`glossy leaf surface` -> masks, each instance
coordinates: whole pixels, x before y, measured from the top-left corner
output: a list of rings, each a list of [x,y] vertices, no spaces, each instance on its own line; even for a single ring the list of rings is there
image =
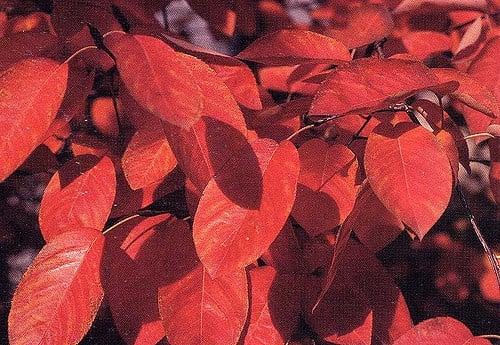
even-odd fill
[[[338,145],[329,146],[325,141],[314,139],[303,144],[298,150],[301,164],[296,200],[291,214],[297,222],[312,236],[334,228],[343,222],[352,209],[356,195],[357,189],[355,185],[357,170],[357,163],[354,153],[344,146]]]
[[[111,211],[115,194],[116,182],[114,167],[112,161],[106,156],[101,159],[93,155],[78,156],[64,166],[52,177],[47,186],[40,205],[39,220],[41,230],[45,240],[50,241],[59,234],[76,228],[87,227],[102,230]]]
[[[366,147],[364,164],[368,180],[374,192],[387,209],[392,212],[415,232],[421,239],[437,221],[447,207],[451,194],[453,177],[448,157],[432,133],[422,127],[409,123],[402,122],[395,126],[385,123],[378,125],[369,136]]]
[[[196,80],[177,53],[164,42],[156,38],[148,36],[115,33],[107,36],[105,40],[106,45],[114,54],[120,76],[131,94],[140,105],[159,118],[180,127],[187,129],[197,122],[201,115],[203,109],[204,99]],[[142,72],[137,73],[138,69]]]
[[[60,64],[55,61],[43,58],[21,60],[0,74],[0,134],[1,140],[0,149],[3,159],[0,168],[0,182],[8,177],[29,155],[41,142],[44,138],[45,133],[54,119],[60,106],[67,86],[68,64]]]
[[[212,277],[220,276],[245,267],[260,256],[269,246],[279,233],[290,213],[295,197],[299,168],[299,159],[295,147],[288,140],[278,144],[269,139],[262,139],[254,142],[229,160],[209,183],[203,192],[194,220],[193,234],[197,252],[202,262]]]
[[[262,37],[256,40],[236,56],[238,59],[248,60],[270,65],[294,65],[308,63],[326,63],[337,64],[352,60],[347,48],[343,43],[332,38],[309,31],[301,30],[281,30]]]
[[[103,292],[100,281],[100,262],[103,250],[104,238],[100,232],[92,229],[75,227],[72,231],[61,234],[43,248],[25,273],[13,298],[11,311],[9,317],[9,344],[78,344],[89,329],[96,315],[103,297]]]
[[[342,65],[332,72],[322,84],[315,97],[311,106],[309,114],[314,115],[358,113],[366,113],[381,109],[401,101],[411,96],[419,90],[431,88],[438,84],[438,80],[426,66],[422,63],[397,59],[385,59],[366,58],[355,60],[347,64]]]

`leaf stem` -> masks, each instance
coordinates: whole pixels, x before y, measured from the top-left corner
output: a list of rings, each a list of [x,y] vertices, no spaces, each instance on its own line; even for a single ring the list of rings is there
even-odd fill
[[[89,45],[91,46],[86,46],[80,49],[75,52],[60,65],[68,63],[75,57],[79,54],[87,50],[92,49],[97,49],[99,48],[95,45]]]
[[[115,229],[121,225],[127,222],[141,216],[138,214],[133,214],[131,215],[126,217],[119,221],[103,231],[103,235],[105,235],[111,231]]]
[[[471,139],[479,137],[482,137],[495,138],[495,136],[489,133],[485,132],[484,133],[480,133],[468,135],[460,139],[457,139],[457,141],[459,141]]]
[[[308,125],[303,127],[298,130],[292,134],[285,140],[290,141],[299,134],[305,131],[315,127],[317,125],[311,124]]]
[[[353,135],[351,139],[346,146],[349,147],[355,140],[360,138],[360,134],[367,125],[371,119],[372,117],[370,114],[365,120],[365,121],[355,134]]]
[[[492,266],[497,282],[498,286],[500,290],[500,264],[498,260],[497,256],[487,243],[480,230],[477,224],[474,216],[466,200],[461,188],[460,184],[457,184],[456,189],[460,197],[460,199],[469,219],[469,221],[487,256]]]

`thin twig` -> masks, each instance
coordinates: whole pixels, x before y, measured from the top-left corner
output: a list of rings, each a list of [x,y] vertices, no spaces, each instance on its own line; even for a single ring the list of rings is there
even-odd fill
[[[134,214],[129,216],[128,216],[114,224],[110,227],[106,229],[103,231],[103,235],[107,234],[108,233],[121,225],[127,222],[141,216],[138,214]]]
[[[285,140],[290,141],[299,134],[305,131],[315,127],[315,125],[314,124],[310,124],[308,125],[303,127],[298,130],[292,134]]]
[[[474,216],[467,202],[460,186],[460,184],[457,184],[456,189],[460,197],[463,206],[467,214],[470,223],[485,252],[492,266],[497,282],[498,286],[500,290],[500,264],[498,260],[496,255],[487,243],[480,230],[477,224]]]
[[[358,130],[352,137],[350,141],[348,142],[347,147],[349,147],[355,140],[360,138],[360,134],[367,125],[371,119],[372,117],[370,114],[365,120],[365,121],[361,127]]]

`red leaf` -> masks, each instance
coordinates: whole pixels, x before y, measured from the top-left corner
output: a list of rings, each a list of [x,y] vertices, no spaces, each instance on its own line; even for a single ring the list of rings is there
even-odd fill
[[[215,7],[210,1],[204,0],[187,0],[191,8],[207,21],[210,26],[215,29],[228,36],[232,36],[236,26],[236,15],[233,9],[233,2],[228,0],[219,1]]]
[[[290,338],[297,324],[301,305],[301,298],[297,283],[298,279],[292,275],[280,275],[271,267],[265,266],[249,270],[251,297],[249,326],[244,339],[244,345],[281,345],[287,342]]]
[[[409,12],[413,12],[417,10],[424,11],[433,11],[440,10],[444,12],[451,10],[477,10],[482,12],[486,10],[488,5],[486,0],[404,0],[399,3],[399,5],[391,12],[395,15],[399,15],[403,13]]]
[[[450,37],[442,33],[434,31],[412,31],[403,37],[402,41],[407,51],[421,60],[428,58],[435,54],[450,51],[452,44]]]
[[[320,87],[311,106],[310,115],[340,114],[353,113],[367,113],[384,108],[407,98],[421,90],[431,88],[439,83],[437,79],[423,63],[396,59],[387,59],[365,58],[356,60],[340,66],[330,74]]]
[[[152,118],[137,130],[130,141],[122,157],[122,167],[126,178],[132,189],[136,190],[145,187],[161,180],[176,167],[177,161],[170,147],[160,120]]]
[[[492,91],[497,101],[500,100],[500,77],[497,72],[500,70],[500,62],[498,58],[498,52],[500,48],[500,37],[496,36],[486,42],[485,46],[471,64],[468,70],[468,74]]]
[[[204,99],[196,80],[177,53],[164,42],[159,39],[149,36],[123,34],[117,33],[106,36],[105,43],[115,56],[118,70],[122,79],[130,93],[140,105],[159,118],[186,129],[190,128],[200,118],[203,108]]]
[[[488,144],[490,155],[490,169],[489,174],[490,188],[493,194],[494,199],[499,206],[500,204],[500,137],[495,137],[497,138],[492,138],[488,140]]]
[[[0,150],[3,159],[0,169],[0,182],[8,177],[29,155],[44,139],[45,133],[54,119],[61,104],[66,88],[68,73],[68,64],[59,65],[56,61],[43,58],[38,58],[19,61],[8,69],[0,73],[0,135],[1,139]]]
[[[375,256],[360,244],[350,240],[344,256],[340,260],[340,269],[332,286],[311,315],[311,305],[315,302],[316,294],[321,288],[321,279],[309,278],[306,282],[305,291],[315,291],[308,295],[306,303],[306,322],[325,340],[339,344],[389,344],[412,326],[408,308],[401,293],[391,277]]]
[[[316,33],[310,31],[300,30],[281,30],[259,38],[252,43],[235,57],[239,59],[253,61],[271,65],[280,65],[315,64],[325,63],[328,64],[339,64],[352,60],[347,48],[340,42],[335,39]]]
[[[171,235],[175,240],[165,242],[163,252],[170,258],[167,273],[167,283],[159,289],[159,309],[167,339],[171,345],[183,344],[219,344],[223,345],[236,344],[239,338],[247,317],[248,307],[248,288],[246,274],[242,269],[212,280],[207,272],[199,262],[192,240],[192,235],[188,228],[176,228]]]
[[[262,109],[262,105],[260,101],[258,89],[255,78],[251,70],[247,65],[233,57],[229,56],[197,46],[188,42],[163,34],[162,38],[167,41],[171,45],[175,46],[175,49],[196,57],[202,60],[215,70],[217,74],[225,83],[232,93],[238,103],[250,109],[258,110]]]
[[[441,130],[437,132],[436,131],[435,136],[448,158],[452,170],[453,182],[454,180],[453,186],[458,182],[459,158],[459,153],[455,142],[455,138],[446,130]]]
[[[434,72],[441,82],[445,82],[453,80],[459,81],[460,85],[458,89],[450,94],[451,97],[478,111],[479,111],[491,117],[496,117],[500,116],[500,110],[497,99],[487,86],[482,84],[472,77],[467,74],[451,68],[436,68],[432,70]]]
[[[382,249],[395,239],[404,229],[404,224],[395,216],[382,204],[373,191],[368,183],[365,183],[357,196],[355,205],[353,210],[343,225],[342,231],[352,230],[363,244],[374,253]]]
[[[279,233],[290,213],[294,201],[299,170],[299,159],[295,147],[288,140],[278,144],[268,138],[256,141],[231,158],[209,183],[203,192],[194,218],[193,233],[198,256],[212,277],[217,277],[245,267],[262,255]]]
[[[73,36],[86,27],[87,23],[98,29],[103,34],[113,30],[122,30],[121,26],[113,14],[110,0],[91,1],[87,0],[54,0],[51,18],[55,30],[60,37],[67,39]]]
[[[426,320],[420,323],[411,329],[395,341],[393,345],[406,345],[410,344],[429,345],[433,345],[437,344],[444,345],[492,345],[489,341],[480,337],[474,337],[469,329],[464,324],[457,320],[449,317],[438,317]]]
[[[86,155],[87,156],[78,156],[60,169],[51,179],[45,190],[40,206],[39,221],[42,234],[47,243],[62,232],[70,231],[75,228],[88,227],[101,230],[105,225],[112,207],[115,194],[116,184],[114,167],[112,161],[106,156],[99,160],[98,157]]]
[[[432,133],[420,126],[410,123],[402,122],[393,127],[387,123],[380,123],[368,137],[365,154],[365,169],[368,180],[373,190],[382,203],[402,221],[411,228],[420,239],[425,235],[436,222],[447,207],[452,191],[452,174],[449,159]]]
[[[340,30],[335,30],[327,31],[327,34],[337,39],[344,44],[350,49],[366,45],[389,36],[394,26],[391,14],[385,6],[378,4],[365,4],[365,5],[349,8],[349,12],[346,19],[347,23],[347,27]]]
[[[246,144],[247,129],[242,113],[227,87],[209,66],[198,59],[191,56],[182,54],[180,56],[198,82],[202,92],[206,96],[203,112],[203,117],[193,126],[187,130],[165,124],[167,137],[180,166],[184,172],[201,192],[215,172],[220,169],[229,157],[235,154]]]
[[[302,251],[298,240],[294,232],[291,222],[288,220],[283,228],[265,253],[260,258],[268,265],[273,267],[279,274],[299,274],[304,272],[302,261]]]
[[[100,263],[104,242],[104,238],[101,233],[92,229],[80,228],[75,231],[66,232],[55,238],[41,250],[23,277],[12,300],[12,307],[9,317],[9,336],[10,344],[78,344],[89,329],[96,315],[103,297],[103,293],[100,281]]]
[[[342,223],[353,208],[357,190],[355,183],[358,165],[354,154],[346,147],[342,145],[336,145],[330,146],[325,142],[319,139],[311,139],[299,147],[299,154],[301,167],[297,189],[297,194],[294,206],[292,210],[292,217],[312,236],[334,228]]]
[[[25,59],[34,58],[32,57],[48,56],[52,54],[57,50],[59,41],[54,35],[48,33],[34,32],[20,32],[15,34],[11,34],[0,38],[0,70],[2,71],[8,68],[15,63]]]
[[[129,222],[113,231],[119,242],[108,247],[113,251],[111,258],[109,277],[105,289],[114,321],[123,339],[129,344],[155,344],[163,338],[165,334],[158,309],[158,289],[168,282],[167,278],[169,270],[176,260],[175,256],[183,255],[182,251],[187,247],[192,246],[192,239],[186,236],[189,232],[189,227],[187,223],[173,218],[170,214],[153,217]],[[165,250],[175,245],[178,250]]]

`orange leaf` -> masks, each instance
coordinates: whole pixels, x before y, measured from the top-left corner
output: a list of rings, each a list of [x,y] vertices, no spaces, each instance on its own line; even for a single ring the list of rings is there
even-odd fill
[[[186,129],[190,128],[200,117],[203,109],[204,99],[196,80],[177,53],[164,42],[159,39],[150,36],[134,35],[116,33],[106,36],[104,41],[106,45],[112,52],[116,58],[117,67],[121,77],[130,93],[140,105],[159,118]]]
[[[24,275],[13,297],[11,311],[9,317],[9,336],[10,344],[78,344],[89,329],[97,313],[103,297],[103,292],[100,281],[100,263],[104,242],[104,238],[100,232],[87,228],[74,228],[74,231],[63,233],[55,238],[41,250]]]
[[[477,10],[482,12],[486,10],[488,5],[486,0],[404,0],[399,3],[399,5],[391,12],[395,15],[399,15],[403,13],[410,12],[414,12],[418,10],[423,11],[427,11],[434,12],[438,10],[445,12],[451,10]]]
[[[89,227],[100,230],[104,227],[112,208],[116,187],[115,170],[111,160],[105,156],[101,159],[93,155],[78,156],[66,164],[52,177],[47,186],[40,205],[39,220],[41,231],[44,239],[48,242],[61,233],[82,227]]]
[[[248,285],[245,270],[239,270],[212,280],[197,258],[192,239],[192,232],[186,227],[178,227],[165,235],[171,237],[176,240],[164,241],[163,252],[168,258],[169,263],[166,276],[166,283],[160,287],[158,294],[158,302],[159,310],[168,342],[173,345],[184,344],[215,344],[225,345],[237,343],[246,320],[248,311]]]
[[[373,190],[382,203],[402,221],[412,229],[417,235],[421,239],[437,221],[447,207],[452,191],[452,173],[448,157],[435,137],[432,133],[420,126],[410,123],[402,122],[393,127],[387,123],[382,123],[375,128],[368,138],[364,161],[367,178]]]
[[[330,146],[325,142],[319,139],[312,139],[301,145],[298,151],[300,159],[301,166],[295,203],[291,213],[295,220],[312,236],[334,228],[342,223],[353,208],[357,190],[355,183],[358,165],[353,152],[343,145],[336,145]]]
[[[61,104],[66,89],[68,73],[68,64],[59,65],[56,61],[43,58],[23,60],[13,65],[8,69],[0,73],[0,136],[2,140],[0,146],[0,151],[2,155],[2,163],[0,167],[0,182],[8,177],[29,155],[45,138],[45,133],[54,119]]]
[[[437,344],[444,345],[492,345],[487,339],[479,337],[474,337],[470,330],[464,324],[457,320],[449,317],[438,317],[426,320],[420,323],[411,329],[395,341],[393,345],[406,345],[410,344],[429,345]]]
[[[421,60],[428,58],[435,54],[445,52],[451,50],[451,39],[446,35],[442,33],[434,31],[413,31],[402,37],[402,42],[408,52]]]
[[[176,167],[177,161],[171,149],[166,137],[165,131],[159,119],[154,118],[139,128],[130,141],[122,157],[122,167],[126,178],[132,189],[136,190],[152,184],[162,179]]]
[[[313,101],[309,115],[316,115],[356,113],[367,113],[382,109],[386,107],[404,100],[421,90],[431,88],[439,83],[437,79],[423,63],[396,59],[389,59],[385,60],[374,58],[362,58],[340,66],[330,74],[320,87]]]
[[[335,39],[314,32],[302,30],[281,30],[259,38],[252,43],[235,57],[239,59],[253,61],[271,65],[280,65],[315,64],[325,63],[328,64],[338,64],[352,60],[347,48],[342,43]]]
[[[498,73],[500,69],[500,62],[498,58],[498,52],[500,48],[500,37],[496,36],[486,42],[485,46],[471,64],[467,72],[472,77],[479,81],[483,85],[492,91],[497,101],[500,101],[500,77]],[[500,114],[496,115],[500,117]]]
[[[262,139],[254,142],[232,157],[207,185],[200,200],[194,219],[193,234],[197,251],[201,261],[212,277],[217,277],[245,267],[262,255],[279,233],[290,213],[294,201],[299,170],[299,159],[295,146],[286,140],[279,144],[269,139]]]

